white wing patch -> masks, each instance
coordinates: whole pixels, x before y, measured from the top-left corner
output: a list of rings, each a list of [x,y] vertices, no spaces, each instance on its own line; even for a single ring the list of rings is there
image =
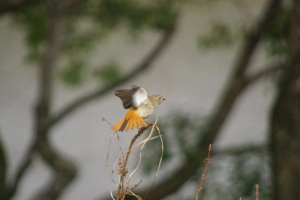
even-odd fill
[[[135,108],[137,108],[143,103],[147,100],[147,93],[145,89],[141,88],[135,92],[132,97],[132,103]]]

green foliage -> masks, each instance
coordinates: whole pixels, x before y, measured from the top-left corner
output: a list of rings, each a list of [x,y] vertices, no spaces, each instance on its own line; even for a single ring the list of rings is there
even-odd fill
[[[63,70],[62,71],[59,76],[61,81],[67,85],[68,86],[72,86],[72,87],[81,85],[83,82],[83,73],[85,68],[85,64],[83,62],[79,61],[72,61],[72,62],[68,67]]]
[[[76,8],[75,12],[64,12],[66,22],[62,40],[61,53],[61,57],[67,62],[67,66],[60,75],[61,80],[69,86],[77,86],[83,83],[84,72],[91,74],[92,69],[88,69],[89,52],[99,45],[101,40],[112,31],[116,29],[119,25],[126,25],[132,31],[136,33],[145,28],[152,28],[159,30],[166,27],[171,21],[175,15],[173,5],[174,1],[148,2],[129,0],[90,0],[84,1],[80,6]],[[13,14],[14,22],[26,31],[26,40],[28,47],[28,53],[25,59],[31,63],[40,63],[42,56],[42,51],[49,36],[50,9],[47,1],[41,0],[27,6]],[[114,82],[119,79],[121,75],[118,67],[111,65],[98,70],[95,74],[97,80],[104,79],[100,81],[105,84]]]
[[[179,112],[175,112],[169,115],[170,116],[168,124],[170,128],[171,126],[171,131],[177,144],[178,144],[178,148],[180,149],[181,156],[186,157],[191,157],[195,155],[191,154],[194,152],[197,143],[202,136],[202,135],[197,134],[200,132],[198,131],[202,129],[202,124],[203,120],[202,117],[190,115],[190,114]]]
[[[233,154],[229,153],[226,155],[222,154],[220,155],[213,155],[211,159],[211,163],[209,166],[204,183],[202,194],[203,199],[209,198],[212,199],[238,199],[242,196],[242,199],[255,199],[255,185],[258,184],[259,186],[259,199],[269,200],[271,199],[272,187],[270,163],[268,161],[270,156],[265,152],[257,152],[253,151],[255,152],[250,152],[238,154]],[[223,169],[226,165],[226,170]],[[199,179],[196,183],[199,183]],[[223,167],[220,167],[221,164]],[[217,172],[222,171],[219,173]]]
[[[288,47],[287,40],[289,29],[291,12],[290,10],[283,8],[282,7],[275,21],[275,25],[270,28],[263,38],[264,42],[266,45],[268,54],[271,56],[286,55],[288,52]]]
[[[158,168],[158,164],[161,157],[162,150],[162,146],[160,138],[158,137],[158,138],[148,141],[143,150],[141,166],[143,171],[145,175],[151,175],[152,172],[156,172]],[[164,147],[163,157],[162,162],[162,166],[164,166],[173,156],[170,149],[170,145],[169,137],[165,133],[167,127],[166,127],[165,123],[160,123],[159,121],[158,126],[162,135],[162,136]],[[153,137],[158,136],[158,135],[157,131],[155,131]]]
[[[20,12],[18,12],[14,13],[14,22],[19,25],[23,27],[25,30],[27,35],[26,37],[26,41],[29,49],[29,53],[25,59],[31,63],[40,61],[41,54],[40,50],[40,46],[45,43],[49,35],[48,36],[49,31],[47,26],[47,22],[49,19],[49,17],[46,11],[45,12],[45,7],[39,4],[35,6],[29,6],[24,9]]]
[[[104,1],[99,1],[99,5],[96,5],[99,9],[97,17],[101,23],[104,27],[113,28],[120,22],[125,19],[128,23],[130,28],[135,30],[143,28],[149,26],[155,28],[163,28],[168,25],[174,16],[174,11],[172,7],[173,4],[172,1],[167,1],[160,3],[156,5],[143,5],[137,1],[133,0],[102,0]]]
[[[238,198],[242,196],[244,198],[253,198],[255,195],[255,185],[258,184],[260,185],[260,198],[265,199],[271,199],[266,197],[271,196],[267,193],[271,191],[267,189],[269,188],[271,182],[270,177],[266,177],[266,174],[270,173],[270,169],[265,168],[269,167],[264,159],[266,159],[266,155],[264,156],[259,155],[243,154],[245,155],[236,156],[234,159],[233,168],[231,176],[229,180],[232,185],[233,190],[232,191],[233,198]]]
[[[93,74],[99,81],[104,83],[105,84],[109,84],[113,83],[117,81],[121,78],[121,72],[120,68],[118,64],[114,62],[109,62],[100,68],[95,70]]]
[[[287,8],[281,7],[274,24],[263,36],[263,43],[266,48],[268,56],[277,56],[286,55],[288,50],[287,37],[288,37],[289,27],[290,22],[291,10]],[[242,26],[237,29],[237,31],[233,31],[228,24],[224,23],[214,23],[211,32],[207,35],[200,35],[198,41],[199,47],[206,49],[211,49],[216,48],[227,47],[231,45],[236,42],[238,38],[245,38],[246,33],[245,29],[246,28]]]
[[[192,153],[198,140],[201,135],[196,134],[198,133],[202,123],[200,122],[202,121],[200,117],[194,116],[188,114],[184,114],[179,111],[175,111],[167,115],[170,116],[167,120],[160,119],[158,125],[160,129],[163,136],[164,148],[164,153],[162,163],[162,167],[169,161],[173,158],[177,158],[184,159],[193,156]],[[161,152],[161,143],[159,138],[148,142],[143,151],[143,162],[140,164],[146,174],[150,174],[152,172],[157,170],[157,164],[160,158]]]
[[[210,48],[214,48],[225,47],[230,45],[233,44],[233,43],[237,37],[237,36],[233,34],[229,26],[225,24],[219,23],[217,23],[212,26],[212,28],[211,33],[207,35],[201,36],[199,38],[198,42],[199,46],[205,48],[209,49]]]
[[[211,160],[206,173],[203,188],[200,194],[201,199],[238,199],[241,197],[244,199],[255,199],[255,185],[259,183],[259,195],[260,199],[270,200],[272,191],[271,176],[271,172],[268,153],[260,147],[254,146],[249,146],[241,151],[220,151],[221,154],[211,154]],[[180,111],[176,111],[166,115],[170,116],[167,120],[159,119],[159,125],[164,143],[164,153],[162,163],[162,168],[166,167],[175,160],[183,160],[188,157],[197,155],[192,155],[193,149],[202,136],[198,134],[203,130],[202,123],[205,119],[200,116],[194,116]],[[143,150],[141,166],[145,174],[149,175],[157,170],[157,164],[161,155],[161,143],[159,138],[149,141]],[[190,184],[194,183],[198,188],[203,171],[203,166],[195,176],[190,179]],[[195,194],[193,192],[190,199],[195,198]]]

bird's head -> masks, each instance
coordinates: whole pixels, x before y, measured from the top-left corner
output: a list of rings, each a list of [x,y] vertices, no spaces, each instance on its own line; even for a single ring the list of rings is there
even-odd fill
[[[163,98],[163,96],[158,94],[154,94],[153,96],[152,94],[152,102],[153,100],[156,104],[157,103],[158,106],[160,104],[165,100],[167,99]]]

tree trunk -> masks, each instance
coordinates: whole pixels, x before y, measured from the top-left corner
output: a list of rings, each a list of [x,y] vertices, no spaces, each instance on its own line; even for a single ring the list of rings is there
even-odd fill
[[[300,199],[300,119],[300,62],[290,66],[283,71],[279,85],[279,92],[272,111],[271,116],[270,144],[273,163],[273,170],[274,200],[293,200]],[[289,39],[289,51],[291,59],[293,59],[299,56],[300,44],[300,1],[298,0],[294,2],[291,19]]]

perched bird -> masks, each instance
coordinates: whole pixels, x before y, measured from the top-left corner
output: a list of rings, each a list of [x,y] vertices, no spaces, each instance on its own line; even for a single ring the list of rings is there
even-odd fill
[[[144,119],[150,116],[153,112],[154,108],[156,108],[163,100],[167,100],[162,97],[162,96],[158,94],[153,94],[155,95],[148,96],[146,90],[138,86],[134,85],[133,85],[131,89],[124,89],[116,90],[115,92],[115,96],[119,97],[122,101],[123,107],[126,109],[130,109],[122,120],[112,127],[113,130],[118,131],[124,131],[122,130],[128,131],[129,127],[132,131],[134,126],[138,130],[139,126],[144,127],[149,124],[144,120]]]

